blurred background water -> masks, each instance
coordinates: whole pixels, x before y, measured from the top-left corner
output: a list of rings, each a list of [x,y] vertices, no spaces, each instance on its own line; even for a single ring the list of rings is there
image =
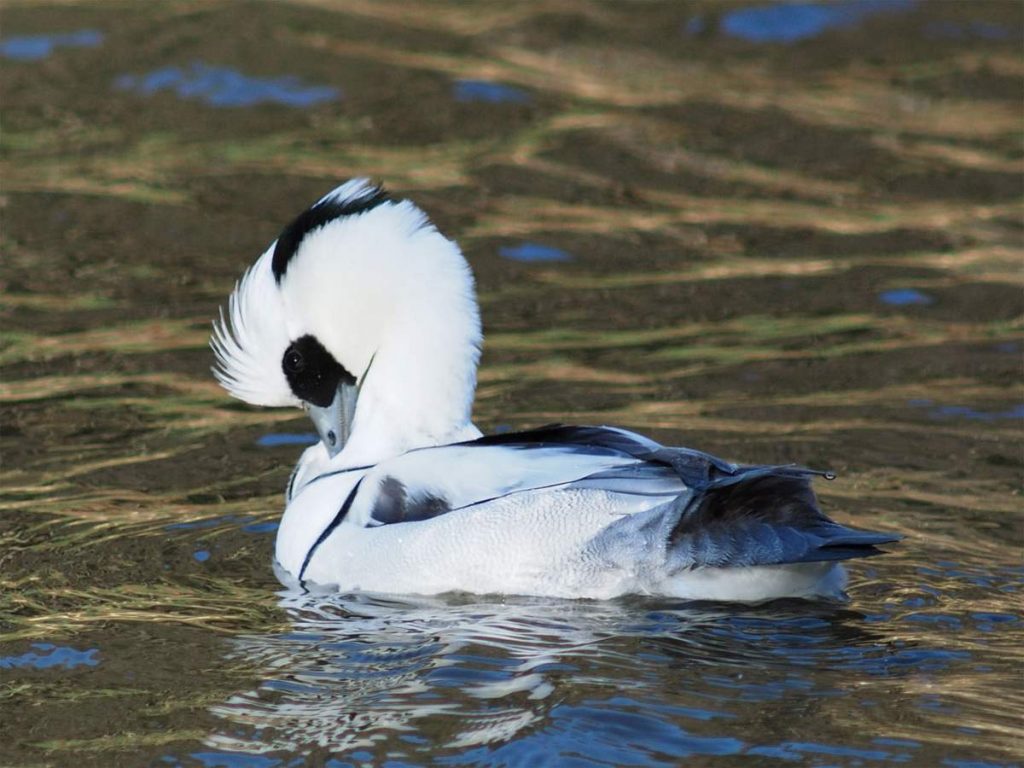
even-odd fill
[[[1022,764],[1022,580],[1022,111],[1024,8],[1019,2],[590,2],[575,0],[385,3],[366,0],[105,2],[5,2],[1,14],[2,182],[2,498],[0,502],[0,763],[14,765],[344,766],[349,765],[875,765],[1001,766]],[[487,336],[475,418],[486,430],[564,421],[621,424],[741,461],[798,463],[838,471],[839,480],[818,485],[825,510],[843,522],[907,535],[891,555],[854,565],[848,606],[792,602],[747,608],[634,599],[606,603],[455,597],[420,600],[280,595],[269,562],[286,476],[311,431],[299,412],[255,410],[229,400],[210,378],[209,323],[239,276],[296,212],[351,175],[370,175],[419,202],[465,250],[478,276]]]

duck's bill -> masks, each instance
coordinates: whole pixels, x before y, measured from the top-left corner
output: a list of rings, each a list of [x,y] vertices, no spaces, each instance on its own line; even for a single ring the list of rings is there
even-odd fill
[[[326,406],[318,406],[306,403],[305,407],[330,457],[336,456],[348,441],[355,412],[358,395],[358,388],[356,384],[340,383],[330,404]]]

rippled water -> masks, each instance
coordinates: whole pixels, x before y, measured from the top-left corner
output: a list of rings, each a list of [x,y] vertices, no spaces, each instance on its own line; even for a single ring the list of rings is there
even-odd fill
[[[6,3],[2,12],[3,194],[0,561],[0,763],[23,765],[604,765],[749,764],[998,766],[1022,764],[1022,353],[1022,6],[1014,2],[657,3],[243,3],[179,1],[156,3]],[[839,480],[818,487],[826,510],[841,521],[907,535],[890,555],[853,565],[849,605],[788,602],[748,608],[634,599],[609,603],[457,597],[407,601],[281,594],[268,564],[286,476],[310,430],[299,413],[255,410],[229,400],[209,376],[208,325],[237,277],[296,212],[350,175],[372,175],[419,202],[465,249],[477,273],[488,334],[475,417],[487,430],[564,420],[621,424],[746,462],[793,462],[838,470]]]

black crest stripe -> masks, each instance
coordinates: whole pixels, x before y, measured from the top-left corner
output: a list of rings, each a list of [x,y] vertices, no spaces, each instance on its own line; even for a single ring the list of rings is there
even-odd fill
[[[362,482],[363,478],[360,478],[346,498],[338,512],[329,525],[325,528],[307,553],[297,578],[301,584],[304,580],[304,575],[310,562],[312,557],[317,549],[329,536],[345,518],[353,503]]]
[[[290,261],[295,255],[302,240],[311,232],[337,219],[361,214],[371,210],[390,200],[388,193],[381,186],[367,186],[358,196],[345,199],[328,198],[320,201],[306,210],[284,228],[277,240],[272,259],[272,271],[276,282],[280,283],[288,267]]]

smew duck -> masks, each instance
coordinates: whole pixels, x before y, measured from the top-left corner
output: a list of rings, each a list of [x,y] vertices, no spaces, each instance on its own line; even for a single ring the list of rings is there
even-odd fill
[[[443,236],[413,202],[393,199],[380,187],[358,178],[333,190],[295,218],[239,281],[214,329],[215,377],[231,395],[253,405],[305,408],[321,439],[304,451],[288,483],[285,510],[276,539],[275,568],[285,585],[346,591],[433,594],[455,591],[591,598],[647,593],[689,599],[756,601],[787,597],[840,597],[846,580],[841,561],[875,554],[899,536],[852,529],[832,521],[819,510],[810,482],[818,472],[791,466],[741,466],[697,450],[664,446],[644,436],[616,427],[555,425],[526,431],[484,436],[470,420],[482,335],[472,273],[457,244]]]

